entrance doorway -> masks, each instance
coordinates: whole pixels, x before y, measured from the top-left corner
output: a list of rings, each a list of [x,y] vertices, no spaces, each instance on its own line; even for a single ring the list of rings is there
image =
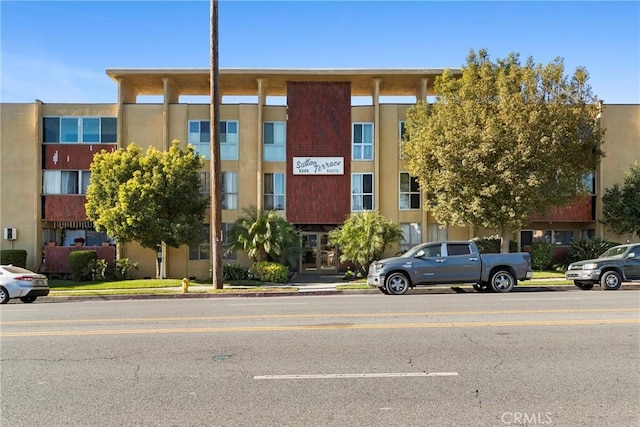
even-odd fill
[[[328,233],[324,232],[303,232],[303,250],[301,260],[300,272],[304,274],[332,274],[337,273],[337,254],[334,248],[329,247],[328,242]]]

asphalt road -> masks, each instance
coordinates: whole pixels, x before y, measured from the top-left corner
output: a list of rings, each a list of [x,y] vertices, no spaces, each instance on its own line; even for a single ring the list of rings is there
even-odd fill
[[[0,309],[1,426],[509,426],[520,425],[586,426],[640,426],[640,290],[612,292],[549,292],[494,294],[418,294],[393,297],[382,294],[165,300],[97,301],[3,305]]]

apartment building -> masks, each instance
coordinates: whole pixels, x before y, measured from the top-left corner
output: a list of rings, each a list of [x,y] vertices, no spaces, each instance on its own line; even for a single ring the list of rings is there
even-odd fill
[[[442,228],[424,208],[424,196],[414,178],[409,175],[401,155],[400,144],[407,109],[417,101],[433,95],[433,82],[443,69],[282,69],[221,69],[220,74],[220,143],[222,178],[222,209],[223,237],[246,205],[276,210],[303,232],[305,248],[299,267],[300,273],[337,272],[340,268],[336,254],[327,245],[327,233],[342,223],[351,212],[375,209],[402,227],[406,240],[390,253],[423,241],[472,238],[496,233],[490,230],[475,230],[469,227]],[[209,69],[108,69],[107,73],[117,85],[118,101],[114,104],[50,104],[40,101],[22,104],[2,104],[0,135],[0,227],[12,234],[1,240],[1,247],[28,250],[28,268],[56,274],[79,238],[99,251],[99,257],[114,259],[116,250],[109,237],[95,231],[84,211],[85,193],[90,177],[89,168],[93,155],[101,150],[111,151],[134,142],[139,146],[166,150],[174,139],[193,146],[206,159],[202,174],[203,190],[208,192],[211,133],[209,118]],[[611,236],[598,221],[601,216],[601,194],[615,183],[621,183],[629,166],[640,159],[640,105],[604,105],[602,113],[606,154],[590,182],[593,195],[570,206],[560,207],[547,215],[536,215],[518,237],[522,246],[542,238],[561,246],[588,235],[626,241],[626,236]],[[210,277],[209,243],[194,247],[164,248],[159,252],[133,244],[122,245],[120,256],[139,262],[140,269],[131,273],[135,277],[155,277],[156,257],[162,256],[164,277]],[[248,259],[242,254],[228,255],[225,262],[248,264]]]

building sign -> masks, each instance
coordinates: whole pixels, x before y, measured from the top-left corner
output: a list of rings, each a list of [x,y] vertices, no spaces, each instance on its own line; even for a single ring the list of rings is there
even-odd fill
[[[293,175],[344,175],[344,157],[293,157]]]

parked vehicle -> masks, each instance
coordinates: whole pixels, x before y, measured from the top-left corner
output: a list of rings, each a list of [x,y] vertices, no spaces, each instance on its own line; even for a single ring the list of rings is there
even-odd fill
[[[473,241],[450,241],[421,244],[414,247],[401,256],[379,260],[370,265],[367,280],[368,285],[377,287],[384,294],[400,295],[405,294],[409,288],[421,285],[472,283],[477,291],[484,292],[494,291],[503,293],[511,291],[517,284],[518,280],[527,280],[533,277],[530,254],[525,252],[505,254],[480,254],[477,247]]]
[[[50,290],[48,284],[47,277],[23,268],[10,265],[0,265],[0,304],[5,304],[11,299],[18,298],[25,303],[32,303],[40,296],[47,296]]]
[[[599,284],[603,290],[615,290],[619,289],[624,281],[640,280],[640,244],[627,244],[612,247],[606,251],[599,257],[595,259],[585,260],[570,264],[565,274],[565,279],[574,281],[575,286],[583,290],[591,290],[595,284]]]

